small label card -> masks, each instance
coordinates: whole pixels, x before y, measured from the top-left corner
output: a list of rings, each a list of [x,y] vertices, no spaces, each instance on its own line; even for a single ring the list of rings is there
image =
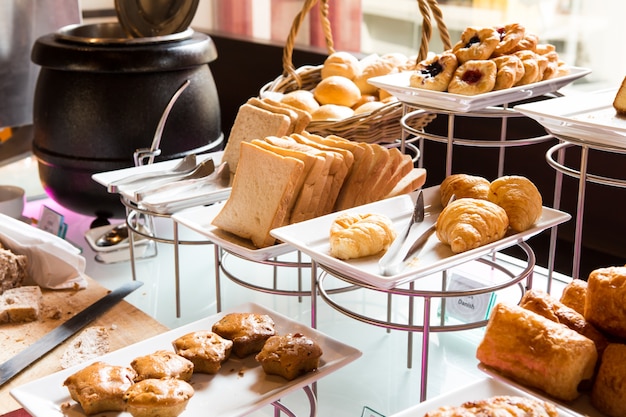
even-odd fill
[[[63,238],[65,238],[66,233],[67,229],[67,225],[64,221],[64,216],[56,212],[48,207],[44,205],[42,208],[40,218],[38,224],[39,229],[46,231],[56,236]]]
[[[496,296],[494,292],[484,293],[484,294],[445,298],[441,302],[445,302],[446,316],[460,321],[466,323],[470,323],[485,320],[488,316]],[[469,277],[457,274],[452,274],[447,286],[447,290],[456,292],[473,290],[485,287],[485,283]]]

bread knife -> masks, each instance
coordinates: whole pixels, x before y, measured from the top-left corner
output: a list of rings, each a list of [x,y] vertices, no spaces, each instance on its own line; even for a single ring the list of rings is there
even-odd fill
[[[100,316],[118,303],[125,297],[144,284],[139,281],[133,280],[119,287],[78,313],[8,360],[0,365],[0,387],[22,371],[36,362],[57,346]]]

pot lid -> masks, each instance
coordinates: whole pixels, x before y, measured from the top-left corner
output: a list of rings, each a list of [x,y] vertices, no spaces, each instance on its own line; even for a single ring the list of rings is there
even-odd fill
[[[200,0],[115,0],[115,6],[118,18],[121,25],[128,34],[133,37],[152,37],[168,35],[184,31],[188,28],[193,19]]]

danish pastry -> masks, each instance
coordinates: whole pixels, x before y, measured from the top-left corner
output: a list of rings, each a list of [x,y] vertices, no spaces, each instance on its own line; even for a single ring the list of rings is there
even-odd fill
[[[524,37],[519,42],[509,53],[513,53],[519,51],[526,50],[534,52],[539,42],[538,36],[530,32],[526,32]]]
[[[525,71],[522,61],[516,55],[503,55],[492,59],[496,65],[497,69],[496,80],[493,90],[500,90],[513,87],[523,76]]]
[[[451,80],[458,66],[457,56],[449,52],[445,52],[422,61],[418,64],[415,70],[411,75],[410,80],[410,87],[419,88],[435,91],[446,91]]]
[[[482,177],[466,174],[452,174],[445,178],[440,185],[440,200],[443,208],[447,205],[453,195],[455,196],[455,199],[466,198],[473,198],[486,200],[489,192],[490,182],[486,179]]]
[[[500,39],[493,53],[493,56],[499,56],[507,54],[514,50],[514,49],[525,36],[526,32],[525,27],[517,23],[513,23],[495,28],[500,37]]]
[[[464,63],[471,60],[484,60],[489,59],[500,42],[500,35],[495,28],[486,28],[468,27],[463,32],[459,41],[453,46],[452,51],[457,57],[460,64]]]
[[[363,257],[377,254],[386,250],[391,244],[396,236],[396,232],[390,219],[386,216],[378,214],[363,214],[347,213],[341,215],[336,218],[331,226],[330,233],[330,252],[331,256],[344,260]]]
[[[503,176],[493,181],[490,186],[488,200],[503,208],[507,214],[511,229],[516,232],[521,232],[526,230],[532,226],[540,217],[542,213],[542,198],[540,193],[534,184],[525,176]]]
[[[493,90],[496,81],[497,69],[496,64],[491,60],[470,60],[459,66],[456,70],[448,86],[448,92],[455,94],[468,95],[475,95],[485,93]]]
[[[459,253],[467,251],[501,239],[505,234],[508,228],[508,218],[503,208],[489,201],[471,198],[462,198],[447,205],[440,213],[436,223],[436,234],[440,241],[450,246],[452,252]]]
[[[533,52],[529,50],[524,50],[513,53],[514,55],[521,59],[524,67],[524,75],[515,85],[524,85],[536,82],[540,80],[540,72],[539,65],[537,61],[537,55]]]

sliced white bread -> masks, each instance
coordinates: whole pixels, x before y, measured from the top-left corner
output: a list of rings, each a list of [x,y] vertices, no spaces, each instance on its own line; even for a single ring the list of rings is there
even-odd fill
[[[241,142],[248,142],[254,139],[261,139],[271,135],[282,136],[289,133],[291,124],[291,119],[284,114],[275,113],[247,103],[242,105],[239,109],[227,141],[221,161],[227,161],[232,175],[236,172],[237,167],[240,155]]]
[[[98,357],[110,352],[110,336],[107,328],[103,326],[92,326],[86,328],[82,331],[73,339],[69,343],[61,355],[60,362],[62,368],[65,369],[81,364],[87,361]]]
[[[286,103],[281,102],[268,98],[261,99],[266,103],[275,107],[285,108],[293,112],[297,115],[297,119],[294,124],[293,133],[302,133],[308,125],[312,120],[312,116],[309,112],[296,107]]]
[[[43,296],[39,286],[23,286],[6,290],[0,297],[0,323],[15,323],[30,322],[38,320],[40,316],[41,305]]]
[[[286,225],[298,194],[297,184],[302,183],[304,174],[304,162],[295,158],[282,156],[274,152],[246,142],[242,142],[238,168],[235,175],[231,193],[221,210],[212,221],[213,225],[223,230],[252,241],[257,248],[272,246],[276,241],[270,234],[271,229]]]
[[[389,176],[382,176],[372,189],[372,193],[370,195],[369,202],[377,201],[383,199],[386,195],[390,193],[397,183],[414,168],[414,164],[410,155],[404,154],[396,148],[389,149],[391,157],[390,160],[392,162],[389,167]]]
[[[344,207],[341,209],[345,209],[357,206],[362,204],[366,201],[363,197],[367,195],[372,185],[378,182],[385,169],[390,158],[390,155],[388,149],[378,144],[369,144],[369,145],[373,152],[373,157],[365,175],[364,181],[361,182],[360,186],[354,188],[350,193],[345,196]]]
[[[423,186],[426,180],[426,170],[422,168],[413,168],[410,172],[401,179],[391,191],[387,194],[385,198],[395,197],[396,196],[409,193],[414,191],[418,189]]]

